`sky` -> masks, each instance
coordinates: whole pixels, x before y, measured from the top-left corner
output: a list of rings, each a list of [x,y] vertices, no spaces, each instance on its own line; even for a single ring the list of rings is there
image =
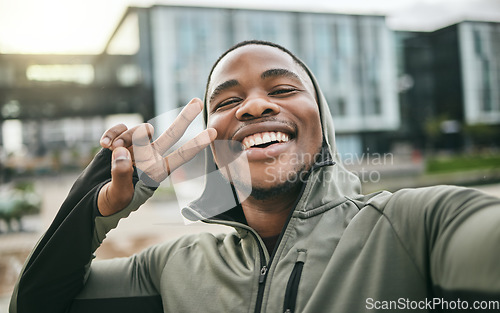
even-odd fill
[[[155,3],[166,4],[205,6],[240,7],[302,11],[329,12],[361,14],[381,14],[387,16],[387,22],[390,28],[400,30],[411,30],[430,31],[464,19],[500,21],[500,0],[329,0],[241,0],[235,1],[209,0],[13,0],[0,0],[0,53],[50,53],[73,54],[96,54],[101,53],[112,32],[125,11],[126,7],[130,5],[147,7]]]

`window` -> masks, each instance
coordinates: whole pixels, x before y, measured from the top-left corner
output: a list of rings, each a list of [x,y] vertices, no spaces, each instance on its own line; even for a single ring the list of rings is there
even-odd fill
[[[49,65],[32,65],[27,68],[26,75],[29,80],[35,81],[58,82],[70,82],[87,85],[92,83],[94,80],[94,69],[92,65],[88,64],[53,64]]]

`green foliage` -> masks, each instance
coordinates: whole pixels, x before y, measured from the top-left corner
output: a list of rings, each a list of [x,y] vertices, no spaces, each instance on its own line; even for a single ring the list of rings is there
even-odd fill
[[[464,131],[466,135],[470,138],[476,147],[487,146],[498,142],[498,138],[500,138],[500,129],[498,126],[494,126],[486,124],[477,124],[475,125],[469,125],[465,126]]]
[[[428,138],[433,141],[437,140],[442,134],[441,128],[441,124],[446,120],[447,120],[447,116],[445,115],[441,115],[443,116],[438,116],[430,119],[426,121],[424,126],[425,132]]]
[[[35,187],[33,182],[31,181],[20,181],[14,184],[13,189],[23,192],[35,192]]]
[[[7,224],[8,232],[13,230],[11,223],[12,220],[17,220],[19,230],[22,230],[21,220],[23,216],[40,213],[42,203],[41,202],[41,198],[35,191],[35,187],[33,182],[16,182],[11,188],[2,190],[0,196],[0,220],[4,220]]]
[[[437,157],[427,160],[427,169],[426,169],[428,173],[440,173],[462,171],[482,169],[500,169],[500,155],[459,155],[461,156],[441,157]]]

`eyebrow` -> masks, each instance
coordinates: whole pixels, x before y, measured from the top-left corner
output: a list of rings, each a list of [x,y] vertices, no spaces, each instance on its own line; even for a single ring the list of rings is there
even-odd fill
[[[295,73],[289,70],[282,68],[274,68],[276,69],[271,69],[267,70],[261,74],[261,79],[265,79],[269,78],[280,77],[290,78],[291,79],[299,81],[297,82],[302,82],[299,76]]]
[[[217,96],[225,90],[236,86],[240,84],[239,83],[237,80],[233,79],[234,80],[229,80],[222,83],[215,88],[210,98],[209,103],[211,103],[216,96]]]

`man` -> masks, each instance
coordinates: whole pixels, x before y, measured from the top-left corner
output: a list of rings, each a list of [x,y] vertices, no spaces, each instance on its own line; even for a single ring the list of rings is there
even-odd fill
[[[361,195],[358,179],[343,168],[336,158],[333,124],[327,104],[314,78],[305,65],[286,49],[267,42],[252,41],[241,43],[230,49],[216,62],[208,79],[203,112],[208,129],[164,159],[164,154],[201,110],[200,100],[190,102],[169,130],[151,143],[152,126],[145,125],[129,130],[122,126],[113,127],[102,136],[102,150],[77,181],[54,221],[27,261],[11,301],[11,312],[356,312],[396,309],[400,311],[473,308],[474,300],[498,300],[500,293],[498,257],[500,201],[474,190],[448,186]],[[182,211],[188,219],[233,226],[235,233],[217,236],[206,234],[188,236],[150,248],[132,257],[91,263],[92,254],[112,228],[153,194],[154,187],[172,171],[212,142],[211,149],[207,150],[207,182],[202,196]],[[242,171],[240,155],[248,162],[249,176]],[[221,175],[209,175],[216,168]],[[229,164],[236,164],[232,171]]]

